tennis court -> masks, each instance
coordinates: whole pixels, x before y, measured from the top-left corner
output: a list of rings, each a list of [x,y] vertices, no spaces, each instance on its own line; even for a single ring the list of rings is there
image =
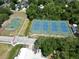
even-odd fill
[[[21,24],[21,20],[17,17],[15,17],[15,19],[14,17],[12,21],[11,19],[11,22],[7,25],[5,29],[8,30],[16,30]]]
[[[59,21],[45,20],[33,20],[32,23],[30,30],[31,33],[35,34],[39,34],[52,35],[56,35],[69,36],[73,35],[71,28],[69,26],[69,22],[67,21]]]

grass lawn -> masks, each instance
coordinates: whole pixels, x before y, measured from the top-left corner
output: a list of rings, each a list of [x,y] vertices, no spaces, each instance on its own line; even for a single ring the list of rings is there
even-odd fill
[[[9,52],[12,47],[11,45],[5,44],[0,44],[0,59],[6,59]]]
[[[24,36],[25,34],[26,28],[27,28],[29,24],[29,20],[25,20],[18,34],[19,35],[20,35]]]
[[[25,31],[25,35],[26,37],[29,33],[29,31],[31,24],[32,21],[29,21],[28,25]]]
[[[10,51],[7,59],[14,59],[14,56],[15,58],[18,54],[20,50],[20,49],[24,46],[20,44],[15,46],[10,50]]]

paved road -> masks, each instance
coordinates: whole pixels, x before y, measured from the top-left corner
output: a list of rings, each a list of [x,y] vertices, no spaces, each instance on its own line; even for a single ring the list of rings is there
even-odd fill
[[[34,44],[34,43],[36,39],[25,37],[21,37],[17,36],[13,37],[4,36],[0,36],[0,43],[11,44],[26,44],[30,45]]]

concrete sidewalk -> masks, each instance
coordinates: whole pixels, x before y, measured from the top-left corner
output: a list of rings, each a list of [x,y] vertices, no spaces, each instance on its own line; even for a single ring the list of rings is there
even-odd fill
[[[4,36],[0,36],[0,43],[10,44],[14,44],[14,45],[18,44],[22,44],[33,45],[36,40],[36,39],[25,37],[21,37],[17,36],[13,37]]]

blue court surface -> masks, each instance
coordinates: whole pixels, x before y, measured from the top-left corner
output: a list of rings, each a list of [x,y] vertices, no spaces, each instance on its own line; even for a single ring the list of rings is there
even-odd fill
[[[34,34],[39,34],[52,35],[59,35],[68,36],[73,34],[71,28],[69,26],[69,22],[67,21],[59,21],[45,20],[33,20],[31,25],[30,32]]]

